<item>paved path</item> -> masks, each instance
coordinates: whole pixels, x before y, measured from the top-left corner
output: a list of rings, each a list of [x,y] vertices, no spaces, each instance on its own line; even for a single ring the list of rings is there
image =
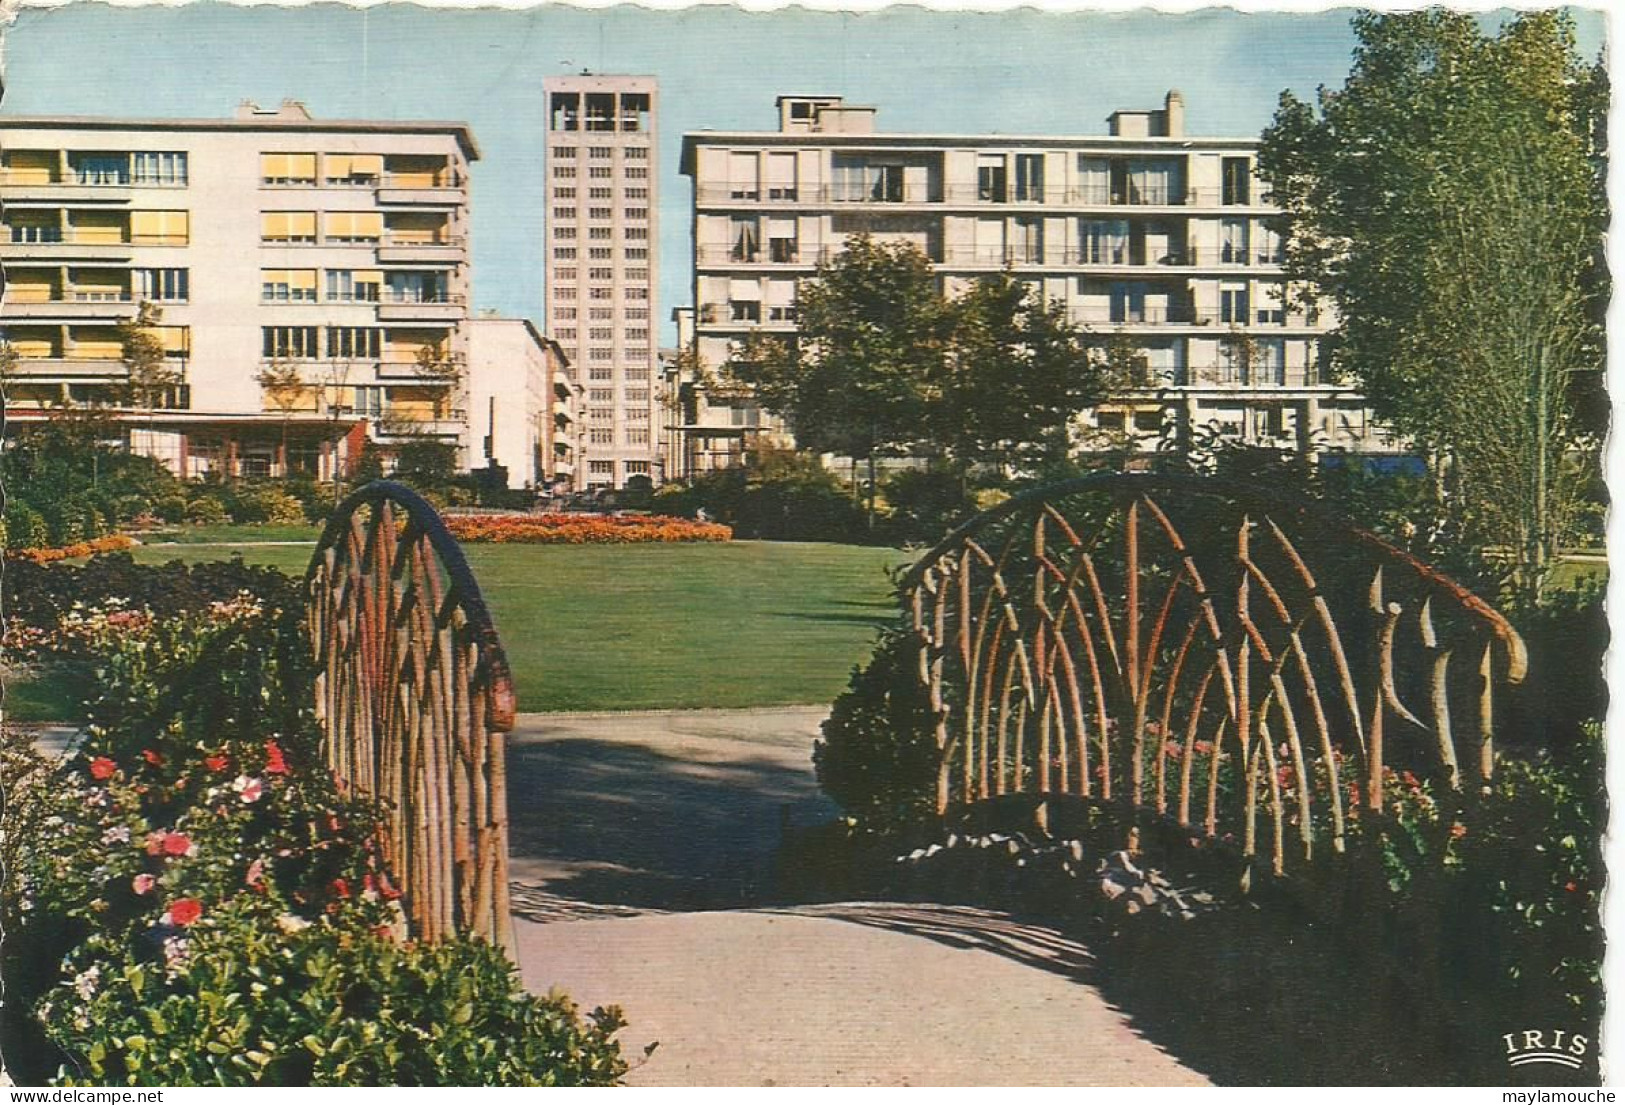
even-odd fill
[[[1206,1081],[1146,1040],[1088,982],[1090,952],[1057,932],[989,911],[957,907],[852,902],[775,908],[764,905],[780,823],[813,824],[834,813],[816,789],[809,753],[825,708],[607,715],[523,715],[512,739],[509,762],[518,951],[525,983],[541,993],[557,985],[585,1006],[618,1002],[632,1024],[621,1036],[629,1057],[656,1040],[659,1046],[628,1080],[642,1085],[1190,1085]]]

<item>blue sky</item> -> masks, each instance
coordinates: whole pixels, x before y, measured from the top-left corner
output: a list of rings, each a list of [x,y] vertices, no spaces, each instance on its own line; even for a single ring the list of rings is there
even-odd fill
[[[467,120],[483,150],[472,185],[475,306],[540,319],[542,301],[544,76],[580,70],[653,74],[660,79],[660,312],[689,300],[689,182],[676,171],[684,131],[774,128],[773,98],[787,92],[836,94],[878,107],[882,130],[1075,134],[1104,133],[1104,116],[1118,107],[1156,107],[1169,87],[1184,92],[1190,134],[1254,135],[1267,123],[1283,87],[1308,95],[1320,84],[1342,84],[1353,43],[1346,10],[1252,14],[1217,8],[1187,14],[1008,11],[981,13],[899,8],[859,13],[792,11],[751,13],[720,5],[669,12],[630,7],[447,10],[393,3],[360,10],[328,4],[291,8],[216,5],[128,8],[78,2],[60,8],[26,8],[8,33],[5,113],[215,117],[228,115],[239,100],[302,99],[318,118],[425,118]],[[1582,50],[1593,57],[1605,35],[1601,12],[1577,12]]]

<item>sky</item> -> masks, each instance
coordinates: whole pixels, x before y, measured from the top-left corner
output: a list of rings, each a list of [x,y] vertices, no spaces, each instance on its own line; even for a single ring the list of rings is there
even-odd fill
[[[1283,88],[1305,96],[1346,78],[1353,44],[1348,10],[1248,13],[1216,8],[1175,15],[1147,12],[933,11],[909,6],[857,13],[790,10],[751,13],[718,4],[673,12],[626,6],[590,9],[548,4],[524,10],[426,8],[397,2],[359,9],[330,4],[286,8],[195,3],[179,7],[120,7],[78,2],[51,8],[24,8],[6,35],[5,113],[225,118],[243,98],[271,107],[285,98],[303,100],[315,117],[458,120],[470,123],[483,156],[474,168],[471,197],[474,305],[517,317],[542,318],[545,191],[542,80],[548,75],[581,71],[651,74],[659,78],[659,312],[690,301],[690,182],[677,172],[684,131],[775,129],[774,98],[785,93],[833,94],[876,107],[881,131],[1101,135],[1114,109],[1157,107],[1171,87],[1184,93],[1190,135],[1255,136],[1268,122]],[[1594,57],[1606,35],[1602,13],[1576,11],[1582,54]]]

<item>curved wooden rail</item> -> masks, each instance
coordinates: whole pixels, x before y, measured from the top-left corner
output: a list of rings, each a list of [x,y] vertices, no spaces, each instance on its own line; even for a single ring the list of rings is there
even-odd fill
[[[1431,804],[1440,833],[1462,830],[1459,819],[1493,772],[1496,687],[1522,680],[1527,667],[1523,640],[1497,610],[1427,564],[1304,499],[1212,477],[1108,473],[1034,489],[972,519],[922,557],[901,582],[920,645],[918,672],[936,714],[937,812],[1006,794],[1067,794],[1148,809],[1206,837],[1234,840],[1248,857],[1269,853],[1275,873],[1284,873],[1289,852],[1309,859],[1322,841],[1340,853],[1357,820],[1380,821],[1399,802]]]
[[[307,574],[309,631],[317,663],[317,708],[330,766],[342,780],[388,803],[383,849],[415,936],[432,940],[461,932],[511,949],[504,735],[514,724],[515,697],[508,663],[483,599],[459,547],[431,505],[404,485],[379,480],[352,494],[338,506],[323,533]]]

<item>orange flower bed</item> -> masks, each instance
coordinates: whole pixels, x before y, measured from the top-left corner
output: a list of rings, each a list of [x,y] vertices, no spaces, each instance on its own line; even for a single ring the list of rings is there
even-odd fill
[[[477,516],[453,516],[445,519],[448,529],[460,542],[481,543],[595,544],[695,542],[719,542],[732,540],[732,530],[728,526],[653,515],[510,514]]]
[[[40,564],[61,560],[90,556],[99,553],[129,549],[138,543],[132,538],[123,534],[113,534],[62,547],[7,549],[4,556],[9,559],[27,560]]]

